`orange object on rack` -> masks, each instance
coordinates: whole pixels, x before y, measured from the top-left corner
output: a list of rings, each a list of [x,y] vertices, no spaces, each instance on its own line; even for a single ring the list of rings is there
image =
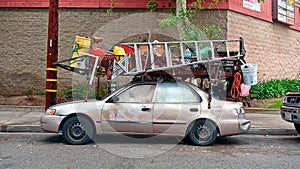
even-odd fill
[[[106,53],[103,47],[101,46],[94,46],[91,51],[91,54],[95,55],[102,56],[106,55]]]
[[[234,78],[230,93],[232,98],[237,99],[239,97],[240,93],[239,89],[242,81],[242,74],[240,72],[236,72],[234,76]]]

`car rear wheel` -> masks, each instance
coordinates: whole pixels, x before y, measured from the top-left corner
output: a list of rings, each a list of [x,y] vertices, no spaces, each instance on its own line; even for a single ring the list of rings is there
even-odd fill
[[[207,146],[211,145],[216,141],[217,137],[217,130],[216,125],[212,122],[208,120],[198,120],[200,121],[196,121],[194,125],[189,132],[188,137],[191,142],[195,145],[203,146]]]
[[[294,122],[294,126],[298,134],[300,134],[300,124],[295,124]]]
[[[79,116],[74,116],[66,120],[62,128],[63,139],[69,144],[79,145],[84,144],[90,143],[92,138],[93,138],[95,131],[94,133],[94,128],[90,121],[87,118]]]

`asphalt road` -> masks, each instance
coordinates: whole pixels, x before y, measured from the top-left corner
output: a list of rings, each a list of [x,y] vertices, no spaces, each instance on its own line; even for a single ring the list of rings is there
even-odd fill
[[[206,147],[199,147],[181,143],[177,144],[178,140],[173,137],[130,137],[124,136],[122,140],[121,136],[111,135],[100,136],[95,139],[95,143],[77,146],[64,144],[61,135],[41,133],[0,133],[0,169],[12,168],[56,168],[54,169],[67,168],[111,168],[116,169],[123,168],[127,169],[144,168],[217,168],[231,168],[235,169],[258,168],[299,169],[300,149],[300,136],[272,136],[242,135],[220,138],[215,145]]]

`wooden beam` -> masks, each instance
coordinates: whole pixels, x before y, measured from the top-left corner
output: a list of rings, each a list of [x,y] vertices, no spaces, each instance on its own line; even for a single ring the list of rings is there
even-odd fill
[[[45,109],[49,108],[51,106],[56,104],[57,86],[57,67],[53,65],[53,63],[58,61],[58,6],[59,0],[49,0],[49,4],[48,29],[48,36],[47,49],[46,80],[46,100]]]

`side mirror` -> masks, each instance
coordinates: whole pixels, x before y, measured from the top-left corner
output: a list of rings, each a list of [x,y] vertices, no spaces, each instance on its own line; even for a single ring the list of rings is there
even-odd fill
[[[110,103],[114,103],[118,101],[119,101],[119,97],[117,96],[112,96],[109,100]]]

